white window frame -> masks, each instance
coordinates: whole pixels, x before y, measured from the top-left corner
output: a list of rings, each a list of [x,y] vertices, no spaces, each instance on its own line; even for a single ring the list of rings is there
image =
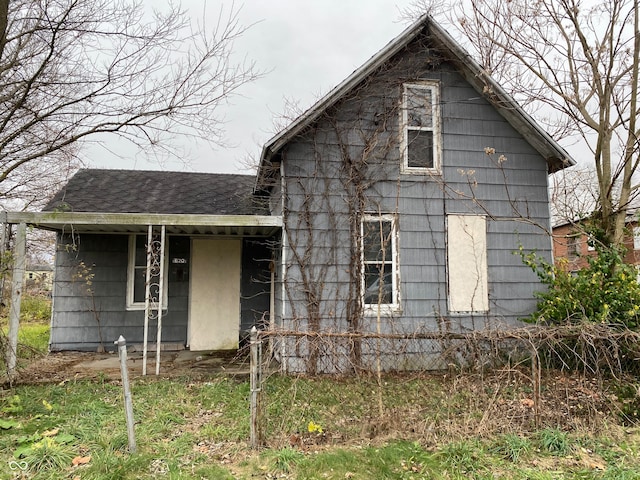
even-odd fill
[[[440,85],[438,81],[423,81],[425,82],[404,84],[403,89],[401,116],[401,172],[407,174],[440,174],[441,170],[441,131],[440,108]],[[409,166],[409,131],[431,131],[433,139],[433,167],[421,167]],[[408,110],[408,101],[411,89],[426,90],[431,91],[431,113],[432,123],[431,127],[423,126],[413,126],[409,125]]]
[[[147,237],[149,235],[145,234],[130,234],[128,244],[128,257],[127,280],[127,291],[126,310],[145,310],[145,301],[137,302],[134,301],[135,273],[136,268],[135,261],[136,237],[139,236]],[[167,309],[168,301],[168,283],[167,279],[168,265],[168,235],[165,240],[165,250],[163,270],[165,281],[163,282],[162,307],[163,309]],[[145,264],[145,275],[146,273],[146,262]]]
[[[362,241],[361,262],[361,297],[366,315],[377,315],[378,313],[385,315],[396,313],[400,310],[401,298],[400,292],[399,259],[398,249],[399,245],[398,238],[398,228],[396,215],[390,214],[366,214],[362,216],[361,227],[361,237]],[[365,303],[366,291],[366,264],[372,264],[379,263],[379,261],[367,261],[365,258],[365,232],[364,227],[365,223],[375,223],[379,224],[381,222],[390,222],[391,226],[391,257],[390,261],[385,258],[385,264],[391,265],[392,289],[392,302],[385,304],[374,303],[370,304]]]
[[[633,230],[633,246],[634,250],[640,250],[640,226],[634,226],[632,232]]]

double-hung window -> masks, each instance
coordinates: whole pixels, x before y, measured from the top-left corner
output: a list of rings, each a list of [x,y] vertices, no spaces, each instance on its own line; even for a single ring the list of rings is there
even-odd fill
[[[402,173],[437,173],[440,169],[440,147],[439,90],[437,82],[426,82],[417,84],[405,84],[404,87],[401,113],[402,151]]]
[[[365,310],[375,309],[379,306],[386,310],[398,308],[399,301],[397,238],[397,229],[395,217],[391,215],[365,215],[362,222],[362,247],[363,297]]]
[[[127,310],[145,309],[146,291],[147,253],[148,236],[144,234],[137,235],[130,235],[129,240],[129,254],[127,284]],[[156,265],[152,265],[152,274],[150,282],[150,294],[152,298],[159,300],[159,267],[156,260]],[[164,309],[167,303],[167,287],[166,274],[164,284],[162,299]],[[166,261],[163,267],[166,273]],[[154,239],[154,241],[159,241],[159,239]]]

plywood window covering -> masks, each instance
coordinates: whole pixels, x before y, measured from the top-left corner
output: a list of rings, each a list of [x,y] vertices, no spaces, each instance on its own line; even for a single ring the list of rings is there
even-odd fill
[[[489,310],[488,288],[487,257],[486,217],[478,215],[448,215],[448,229],[447,229],[449,296],[449,310],[454,313],[475,312],[485,312]]]
[[[134,234],[129,236],[129,253],[127,283],[127,308],[133,310],[145,308],[145,295],[147,259],[147,252],[146,248],[147,238],[147,234],[142,234],[136,235]],[[157,288],[158,280],[157,275],[151,280],[151,295],[156,299],[158,293]],[[163,308],[166,308],[167,302],[167,283],[165,280],[163,291]],[[166,271],[166,261],[165,263],[165,273]]]
[[[401,120],[403,136],[401,143],[402,147],[403,173],[415,173],[438,172],[440,168],[440,145],[439,90],[437,82],[424,82],[426,83],[404,85],[402,115]]]
[[[376,308],[382,305],[386,310],[396,308],[399,302],[398,283],[397,244],[397,230],[394,215],[366,215],[362,222],[362,242],[363,252],[362,256],[363,288],[363,295],[365,308]]]

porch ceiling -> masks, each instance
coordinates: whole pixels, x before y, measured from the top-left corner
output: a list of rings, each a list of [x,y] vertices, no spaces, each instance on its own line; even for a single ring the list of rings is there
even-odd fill
[[[277,232],[282,227],[282,218],[278,216],[238,215],[203,215],[169,214],[112,213],[71,212],[0,212],[0,222],[14,224],[24,223],[37,228],[62,232],[115,234],[132,233],[146,233],[149,225],[159,226],[164,225],[168,234],[239,236],[269,236]]]

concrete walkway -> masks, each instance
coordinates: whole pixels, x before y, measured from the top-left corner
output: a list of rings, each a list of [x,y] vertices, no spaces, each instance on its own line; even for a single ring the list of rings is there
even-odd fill
[[[120,363],[117,352],[102,353],[82,352],[54,352],[42,357],[18,372],[18,383],[56,383],[86,378],[121,379]],[[180,351],[162,351],[160,359],[160,376],[165,377],[187,376],[201,378],[218,374],[249,375],[249,364],[248,355],[244,352],[194,352],[187,350]],[[128,353],[127,366],[130,378],[142,376],[143,356],[141,350]],[[147,357],[147,377],[155,379],[155,351],[149,351]]]

